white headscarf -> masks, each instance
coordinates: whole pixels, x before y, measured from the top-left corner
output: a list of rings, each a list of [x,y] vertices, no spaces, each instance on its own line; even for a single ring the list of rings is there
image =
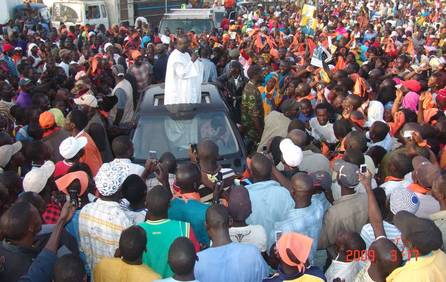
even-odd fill
[[[384,107],[382,103],[378,101],[374,100],[372,102],[371,100],[368,107],[366,127],[371,127],[374,122],[377,121],[384,121]]]

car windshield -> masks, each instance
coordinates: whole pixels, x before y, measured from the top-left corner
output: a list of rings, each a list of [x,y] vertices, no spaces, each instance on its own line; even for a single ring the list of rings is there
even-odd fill
[[[239,149],[234,133],[227,117],[224,112],[202,112],[195,114],[191,119],[174,120],[166,113],[165,115],[141,117],[139,121],[133,137],[134,149],[134,158],[138,160],[143,160],[147,159],[149,151],[156,151],[159,158],[163,152],[172,152],[177,159],[187,159],[190,144],[195,144],[204,139],[209,139],[215,142],[219,148],[219,154],[223,156],[238,153]]]
[[[82,10],[82,6],[81,4],[73,3],[63,3],[57,2],[53,4],[52,17],[52,21],[72,22],[73,23],[79,22],[81,21],[81,17],[80,15]]]
[[[212,20],[208,19],[165,19],[161,21],[160,30],[164,32],[168,30],[172,33],[176,33],[177,29],[179,28],[186,32],[192,31],[198,34],[205,32],[211,32],[213,27],[212,26]]]

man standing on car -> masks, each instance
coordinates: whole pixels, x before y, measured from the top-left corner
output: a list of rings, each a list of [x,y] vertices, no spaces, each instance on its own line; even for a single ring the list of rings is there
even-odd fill
[[[165,84],[165,91],[164,104],[167,105],[172,104],[195,103],[201,103],[201,85],[203,77],[203,66],[196,53],[192,53],[192,57],[188,52],[189,51],[190,41],[186,34],[179,37],[176,45],[176,49],[170,54],[167,65]]]

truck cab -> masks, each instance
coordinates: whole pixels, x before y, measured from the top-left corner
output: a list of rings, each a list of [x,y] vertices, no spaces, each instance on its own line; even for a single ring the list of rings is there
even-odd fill
[[[165,33],[167,30],[174,34],[179,28],[186,32],[188,31],[192,31],[198,34],[206,32],[211,32],[215,28],[215,24],[213,15],[213,11],[210,9],[172,9],[170,13],[166,13],[160,21],[159,30],[161,33]]]
[[[107,28],[109,28],[110,24],[108,13],[106,7],[105,1],[65,1],[54,1],[52,9],[52,16],[51,20],[54,27],[59,28],[60,22],[63,22],[66,26],[83,25],[88,24],[92,26],[97,26],[103,24]]]

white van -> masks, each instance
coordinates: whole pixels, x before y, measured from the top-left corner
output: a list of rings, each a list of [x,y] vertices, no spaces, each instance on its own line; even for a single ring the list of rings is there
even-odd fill
[[[97,26],[103,24],[107,28],[109,28],[110,24],[109,18],[105,3],[104,1],[68,1],[56,1],[53,3],[52,14],[51,20],[54,27],[59,28],[60,22],[63,22],[66,26],[83,25],[90,24],[88,25]]]

